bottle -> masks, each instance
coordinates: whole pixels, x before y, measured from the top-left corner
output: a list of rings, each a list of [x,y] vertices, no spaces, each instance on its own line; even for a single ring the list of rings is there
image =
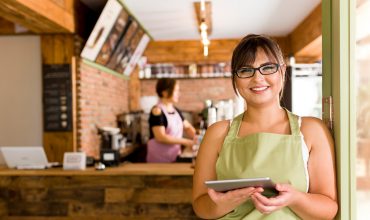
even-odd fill
[[[199,132],[199,134],[195,136],[195,140],[194,144],[192,148],[192,165],[194,168],[195,164],[195,163],[198,152],[200,146],[205,133],[205,129],[200,129]]]
[[[216,106],[217,107],[216,116],[216,121],[220,121],[224,119],[224,101],[219,101]]]
[[[217,117],[216,112],[216,108],[211,106],[211,107],[208,108],[207,121],[207,125],[208,127],[212,125],[212,124],[216,122],[217,118],[215,117]]]

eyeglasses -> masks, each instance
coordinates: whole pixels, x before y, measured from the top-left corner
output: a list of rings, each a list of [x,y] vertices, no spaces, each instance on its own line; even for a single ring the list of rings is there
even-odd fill
[[[261,66],[257,68],[249,67],[243,67],[236,71],[236,75],[240,78],[248,78],[253,77],[255,73],[257,70],[263,75],[268,75],[276,73],[281,65],[279,64],[271,63],[273,64],[266,64]]]

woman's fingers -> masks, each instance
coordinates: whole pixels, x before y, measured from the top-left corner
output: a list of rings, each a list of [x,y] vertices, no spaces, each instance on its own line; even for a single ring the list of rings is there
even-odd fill
[[[209,188],[208,191],[208,193],[212,200],[217,203],[220,202],[236,202],[238,203],[246,201],[251,195],[255,193],[260,191],[260,188],[248,187],[246,188],[239,189],[233,190],[231,190],[227,192],[217,192],[213,189]]]
[[[262,202],[261,201],[261,197],[258,196],[259,193],[257,193],[251,196],[252,201],[254,204],[256,209],[263,214],[270,214],[272,212],[277,210],[281,208],[280,206],[268,205],[267,205]]]

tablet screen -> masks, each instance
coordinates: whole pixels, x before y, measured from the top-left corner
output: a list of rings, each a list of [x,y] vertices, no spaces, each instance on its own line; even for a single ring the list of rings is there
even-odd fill
[[[225,192],[231,190],[249,187],[260,187],[264,188],[264,192],[262,194],[266,196],[272,196],[277,194],[277,192],[275,189],[275,183],[268,177],[264,177],[260,178],[253,178],[237,179],[219,180],[205,181],[206,186],[213,189],[218,192]]]

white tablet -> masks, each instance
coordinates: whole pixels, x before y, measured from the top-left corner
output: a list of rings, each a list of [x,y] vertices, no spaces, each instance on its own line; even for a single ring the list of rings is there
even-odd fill
[[[260,187],[264,188],[264,193],[261,193],[267,196],[272,196],[277,194],[277,192],[275,189],[275,183],[268,177],[263,177],[261,178],[255,178],[235,179],[221,180],[205,181],[206,186],[213,189],[218,192],[225,192],[231,190],[249,187]]]

